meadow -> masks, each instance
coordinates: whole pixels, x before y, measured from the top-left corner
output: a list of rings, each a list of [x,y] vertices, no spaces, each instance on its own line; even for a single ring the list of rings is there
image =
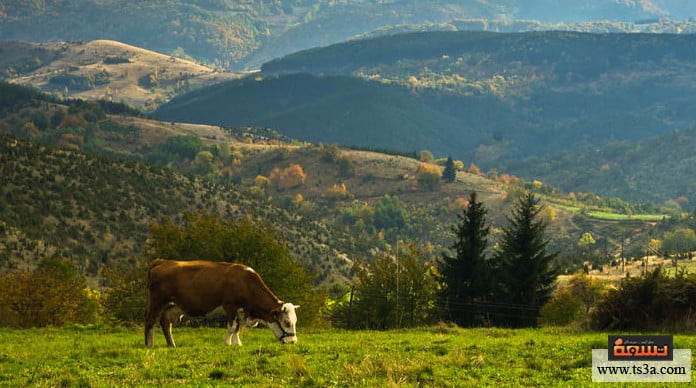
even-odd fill
[[[67,387],[159,386],[351,387],[426,386],[449,387],[474,386],[588,386],[592,384],[592,348],[607,348],[607,333],[580,331],[568,328],[520,329],[485,328],[465,329],[445,325],[389,331],[349,331],[333,329],[299,329],[299,342],[294,345],[280,345],[268,329],[244,329],[241,334],[243,347],[226,347],[223,343],[224,328],[174,328],[178,348],[167,348],[161,333],[157,332],[154,349],[144,348],[141,328],[71,327],[20,330],[0,328],[0,386]],[[696,335],[674,335],[675,348],[696,348]]]

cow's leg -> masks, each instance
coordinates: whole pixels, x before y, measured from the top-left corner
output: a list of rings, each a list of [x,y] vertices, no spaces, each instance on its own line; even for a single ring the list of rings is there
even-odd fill
[[[159,315],[163,307],[152,302],[152,298],[150,298],[147,307],[145,315],[145,325],[144,329],[145,339],[145,343],[147,347],[153,347],[154,327],[156,323],[158,315]]]
[[[227,329],[225,337],[225,344],[229,346],[233,343],[237,346],[242,346],[239,336],[239,332],[242,322],[240,318],[240,311],[243,309],[225,308],[228,319]]]
[[[241,346],[241,342],[238,334],[240,327],[239,320],[236,316],[232,321],[228,321],[226,334],[225,337],[225,345],[230,345],[234,342],[234,345]]]
[[[171,303],[166,305],[164,309],[161,314],[160,321],[160,325],[168,345],[172,347],[176,347],[172,334],[172,327],[175,319],[178,323],[179,314],[171,314],[174,312],[172,310],[176,308],[176,304]]]

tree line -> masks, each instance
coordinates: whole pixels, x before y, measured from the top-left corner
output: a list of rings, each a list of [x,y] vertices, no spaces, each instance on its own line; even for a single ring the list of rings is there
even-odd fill
[[[653,330],[694,330],[690,318],[696,310],[696,303],[689,297],[696,289],[696,276],[682,271],[671,277],[661,268],[637,277],[628,277],[620,281],[617,287],[609,287],[609,282],[595,279],[580,271],[564,282],[557,282],[558,268],[552,263],[558,252],[551,252],[545,234],[546,224],[543,217],[538,217],[544,208],[532,192],[528,192],[517,201],[499,240],[491,246],[489,242],[490,227],[486,222],[488,212],[484,204],[478,201],[476,193],[471,193],[468,205],[458,217],[458,221],[452,228],[456,239],[449,252],[439,257],[431,257],[411,243],[389,254],[382,254],[369,264],[358,266],[355,284],[349,288],[332,290],[333,300],[331,320],[335,326],[351,328],[385,329],[428,324],[438,321],[449,321],[465,327],[482,326],[527,327],[541,325],[569,325],[598,330],[616,329]]]
[[[8,271],[0,275],[0,325],[26,328],[80,323],[141,324],[144,309],[146,269],[149,258],[162,257],[182,260],[197,259],[238,262],[250,265],[258,271],[272,290],[282,299],[304,305],[299,318],[304,326],[331,325],[355,329],[385,329],[425,325],[445,320],[464,327],[479,326],[521,327],[574,324],[593,329],[659,329],[683,330],[694,329],[689,317],[696,311],[696,302],[687,296],[696,293],[696,276],[681,272],[669,277],[660,268],[641,277],[626,278],[614,289],[581,273],[562,284],[556,282],[557,272],[552,263],[555,253],[549,251],[544,219],[538,215],[544,208],[533,193],[528,192],[518,200],[508,217],[508,225],[497,242],[489,244],[490,227],[486,223],[487,210],[474,192],[452,229],[456,238],[449,252],[434,258],[414,244],[397,242],[396,246],[376,254],[370,262],[356,264],[354,282],[351,286],[336,284],[329,288],[316,288],[316,276],[290,257],[287,241],[277,235],[272,226],[260,220],[245,218],[234,220],[203,212],[192,212],[151,225],[146,256],[103,266],[101,270],[104,279],[103,292],[97,292],[86,285],[86,279],[71,261],[57,258],[44,258],[34,270]],[[201,321],[186,321],[197,325]],[[207,323],[221,324],[214,320]]]

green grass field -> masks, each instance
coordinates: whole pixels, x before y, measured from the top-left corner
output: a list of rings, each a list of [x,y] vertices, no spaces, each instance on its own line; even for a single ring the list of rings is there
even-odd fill
[[[200,328],[174,328],[178,348],[167,348],[161,333],[157,333],[154,349],[144,348],[141,329],[82,328],[76,327],[21,330],[0,329],[0,386],[74,387],[172,386],[339,387],[433,386],[437,387],[488,386],[591,386],[591,348],[607,348],[607,333],[581,332],[570,329],[462,329],[442,326],[394,331],[344,331],[332,329],[299,330],[299,342],[294,345],[280,345],[268,329],[244,329],[241,334],[243,347],[226,347],[223,343],[224,329]],[[675,348],[696,348],[696,335],[674,335]]]
[[[616,221],[621,221],[638,220],[646,222],[656,222],[669,216],[665,214],[635,214],[631,215],[615,213],[607,211],[592,210],[585,214],[591,217],[599,220]],[[576,213],[581,213],[582,209],[576,206],[572,206],[556,202],[552,202],[554,206]]]

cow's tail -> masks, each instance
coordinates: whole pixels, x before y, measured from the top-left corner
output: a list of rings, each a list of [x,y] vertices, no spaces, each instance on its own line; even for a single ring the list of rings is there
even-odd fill
[[[151,274],[154,268],[155,268],[159,265],[165,262],[165,260],[159,258],[155,258],[148,266],[147,276],[146,283],[146,291],[147,295],[146,308],[147,308],[146,315],[150,308],[149,304],[151,285],[151,283],[152,279]]]

